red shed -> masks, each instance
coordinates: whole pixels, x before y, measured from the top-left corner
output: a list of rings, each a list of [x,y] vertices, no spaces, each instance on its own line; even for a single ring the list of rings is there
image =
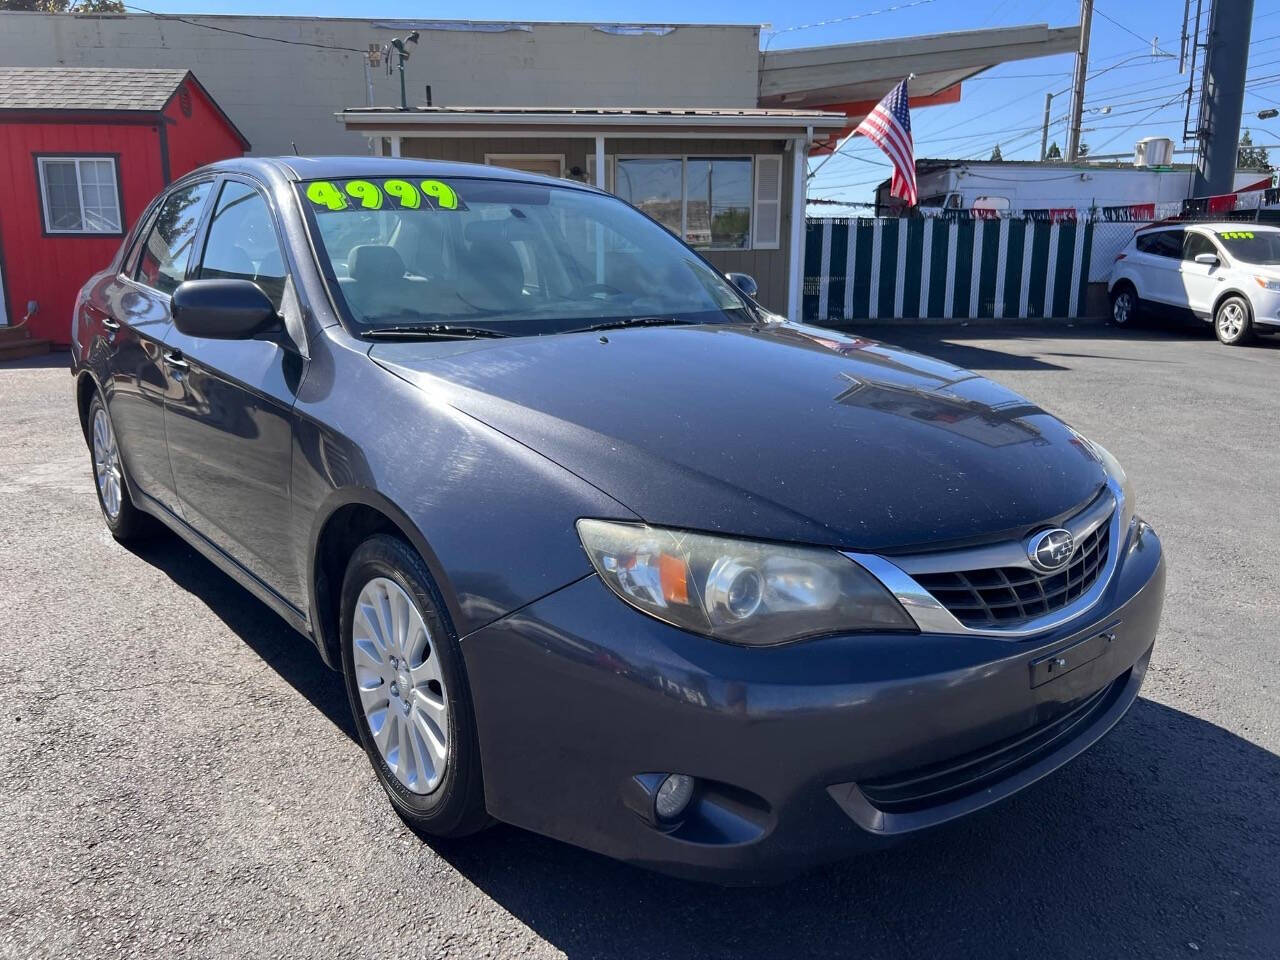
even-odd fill
[[[0,331],[0,357],[17,349],[30,353],[44,339],[56,345],[67,345],[74,297],[85,279],[110,261],[124,235],[152,197],[170,181],[203,164],[242,154],[251,146],[190,71],[179,69],[85,68],[1,68],[0,73],[0,325],[19,325],[32,302],[37,306],[24,330]]]

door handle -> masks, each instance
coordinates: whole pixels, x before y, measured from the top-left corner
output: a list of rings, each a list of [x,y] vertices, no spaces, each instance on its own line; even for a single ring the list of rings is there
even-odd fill
[[[187,370],[189,366],[188,362],[184,360],[180,351],[170,350],[164,353],[163,358],[166,365],[175,370]]]

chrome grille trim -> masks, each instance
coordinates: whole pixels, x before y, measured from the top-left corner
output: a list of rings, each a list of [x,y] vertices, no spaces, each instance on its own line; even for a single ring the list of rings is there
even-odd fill
[[[1044,615],[1017,621],[1007,626],[992,624],[971,627],[963,623],[911,574],[950,573],[997,567],[1017,567],[1033,570],[1021,540],[1016,540],[974,548],[888,558],[877,555],[852,552],[844,554],[871,572],[897,598],[922,632],[990,636],[1007,639],[1019,639],[1057,627],[1083,614],[1096,605],[1110,584],[1127,542],[1132,513],[1118,484],[1110,480],[1103,492],[1083,510],[1062,524],[1081,542],[1104,524],[1108,524],[1108,550],[1102,569],[1085,592],[1062,607]]]

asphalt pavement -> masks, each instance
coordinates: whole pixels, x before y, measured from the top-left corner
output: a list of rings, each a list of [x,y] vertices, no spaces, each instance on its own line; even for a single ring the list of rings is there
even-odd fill
[[[951,958],[1275,957],[1280,954],[1280,519],[1280,339],[1247,349],[1224,348],[1201,332],[973,327],[874,331],[876,335],[990,374],[1104,443],[1134,476],[1139,510],[1163,536],[1170,569],[1165,617],[1142,697],[1113,734],[1068,767],[1005,803],[879,854],[851,860],[771,888],[727,889],[666,879],[506,826],[449,846],[425,845],[394,817],[357,743],[340,681],[284,623],[175,538],[130,551],[112,541],[99,517],[64,354],[0,370],[0,957],[620,957],[858,957]]]

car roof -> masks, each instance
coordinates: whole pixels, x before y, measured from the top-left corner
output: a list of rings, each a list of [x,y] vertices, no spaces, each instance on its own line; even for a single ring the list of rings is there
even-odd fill
[[[1219,232],[1247,230],[1252,231],[1278,231],[1280,227],[1272,224],[1258,223],[1251,221],[1174,221],[1170,220],[1147,225],[1136,229],[1135,234],[1159,230],[1167,230],[1196,228]]]
[[[347,179],[359,177],[416,177],[455,178],[466,177],[519,182],[547,183],[594,191],[594,187],[574,181],[539,175],[491,165],[405,158],[361,156],[276,156],[272,157],[240,157],[214,163],[207,169],[263,175],[272,170],[289,180],[302,181],[321,179]]]

